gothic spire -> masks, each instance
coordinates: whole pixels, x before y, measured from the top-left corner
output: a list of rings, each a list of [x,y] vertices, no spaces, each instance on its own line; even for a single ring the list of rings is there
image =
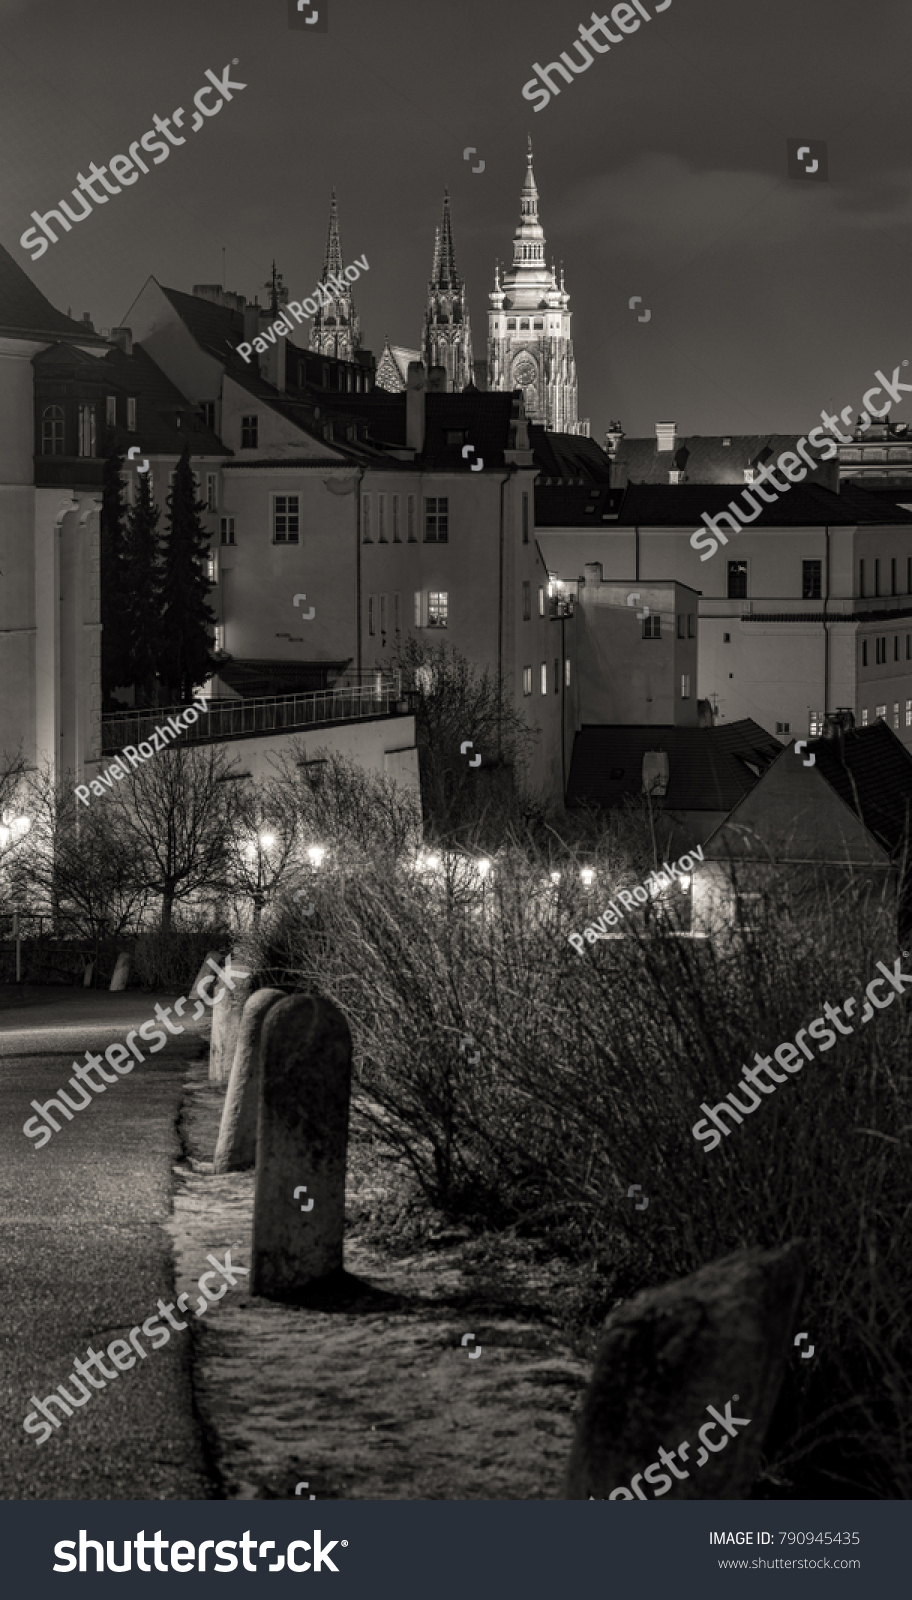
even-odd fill
[[[438,230],[438,240],[435,255],[435,271],[434,276],[435,286],[443,288],[456,288],[460,282],[455,261],[455,251],[453,242],[449,193],[445,190],[442,220]]]
[[[322,279],[326,281],[329,274],[334,273],[341,273],[343,265],[338,218],[338,214],[335,188],[332,192],[329,226]]]

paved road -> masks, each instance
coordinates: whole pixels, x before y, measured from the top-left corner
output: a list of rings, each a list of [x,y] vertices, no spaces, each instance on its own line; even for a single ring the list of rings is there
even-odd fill
[[[156,999],[170,1005],[174,998],[129,991],[120,995],[59,991],[0,1009],[0,1282],[0,1499],[105,1499],[210,1498],[217,1492],[207,1472],[189,1381],[190,1332],[172,1332],[170,1342],[96,1392],[41,1446],[22,1427],[33,1394],[43,1399],[69,1376],[89,1345],[99,1352],[155,1313],[157,1300],[174,1301],[171,1243],[160,1225],[170,1212],[171,1168],[180,1155],[176,1123],[187,1056],[198,1054],[198,1034],[187,1049],[180,1038],[97,1098],[39,1150],[21,1132],[33,1098],[45,1101],[63,1086],[87,1048],[103,1048],[150,1016]]]

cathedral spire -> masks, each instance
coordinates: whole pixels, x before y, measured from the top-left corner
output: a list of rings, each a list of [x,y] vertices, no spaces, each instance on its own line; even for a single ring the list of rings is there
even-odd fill
[[[360,321],[355,310],[352,289],[344,279],[336,193],[333,188],[324,265],[321,277],[322,302],[314,318],[310,332],[309,349],[352,362],[361,346]],[[340,280],[344,286],[341,290],[338,286]]]
[[[339,274],[342,270],[343,264],[339,228],[336,192],[333,188],[332,193],[329,225],[322,280],[325,282],[330,274]]]
[[[446,367],[449,390],[461,391],[474,380],[471,335],[464,280],[456,267],[449,193],[445,189],[442,216],[436,228],[433,268],[428,287],[428,300],[421,342],[422,358],[426,367],[441,366]]]

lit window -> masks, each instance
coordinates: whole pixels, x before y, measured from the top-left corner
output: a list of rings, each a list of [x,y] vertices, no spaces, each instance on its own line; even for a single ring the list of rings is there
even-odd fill
[[[540,686],[542,695],[547,695],[548,689],[548,684],[547,663],[543,661],[541,664],[540,677]]]
[[[425,542],[448,542],[448,497],[432,497],[424,500],[424,536]]]
[[[407,538],[408,542],[417,542],[417,537],[415,524],[416,520],[416,497],[413,493],[407,496]]]
[[[135,432],[137,424],[136,409],[136,401],[135,397],[129,397],[127,401],[127,425],[128,431]]]
[[[217,476],[214,474],[207,474],[207,510],[212,511],[217,510]]]
[[[544,617],[545,613],[544,592],[544,588],[540,586],[538,590],[539,608],[539,615]]]
[[[110,427],[116,426],[117,417],[116,414],[116,396],[110,395],[106,397],[106,425]]]
[[[400,515],[400,497],[397,493],[392,496],[392,532],[393,542],[401,542]]]
[[[241,420],[241,449],[258,449],[258,415],[243,416]]]
[[[809,738],[815,738],[822,737],[824,726],[824,713],[821,711],[812,711],[809,716]]]
[[[210,553],[207,557],[207,576],[210,583],[217,583],[216,559],[214,554]]]
[[[565,661],[565,687],[569,687],[571,680],[571,663],[569,657]]]
[[[905,704],[905,724],[907,727],[912,726],[912,700],[907,700]]]
[[[94,406],[87,404],[80,404],[78,410],[78,452],[81,457],[94,457],[96,452],[96,422]]]
[[[386,527],[386,496],[383,492],[378,495],[378,536],[379,542],[387,542]]]
[[[422,596],[421,591],[414,591],[414,626],[419,629],[422,624]]]
[[[448,594],[444,592],[430,592],[428,600],[428,627],[448,627]]]
[[[299,539],[299,495],[276,495],[274,498],[273,538],[275,543],[297,543]]]
[[[220,520],[220,537],[222,545],[235,545],[235,521],[234,517],[222,517]]]
[[[372,542],[371,531],[371,495],[365,492],[362,496],[362,542]]]
[[[44,409],[42,417],[42,454],[64,454],[64,413],[62,408],[58,406],[50,406]]]
[[[868,711],[866,707],[862,711],[861,718],[862,726],[868,726]]]
[[[523,667],[523,692],[524,696],[531,696],[532,692],[532,665]]]
[[[685,700],[690,698],[690,691],[691,679],[690,674],[682,674],[681,679],[681,698]]]
[[[885,720],[886,714],[886,704],[875,707],[875,718],[878,719]]]
[[[900,726],[900,703],[894,703],[894,709],[893,724],[894,730],[898,730]]]
[[[218,654],[224,650],[224,625],[216,625],[214,630],[215,636],[215,649]]]

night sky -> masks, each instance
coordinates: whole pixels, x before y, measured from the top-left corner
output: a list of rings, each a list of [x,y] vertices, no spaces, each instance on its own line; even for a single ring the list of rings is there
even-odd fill
[[[345,261],[366,253],[371,268],[355,290],[365,345],[379,355],[384,338],[417,347],[444,186],[450,187],[458,267],[466,275],[476,358],[486,354],[487,311],[495,258],[509,261],[530,132],[549,258],[564,260],[579,374],[579,408],[599,442],[613,417],[631,434],[652,433],[656,419],[675,419],[681,434],[804,430],[829,406],[858,408],[878,366],[888,374],[912,353],[905,300],[912,239],[908,82],[912,12],[907,0],[766,0],[678,0],[605,54],[538,113],[521,93],[534,68],[570,51],[592,9],[582,0],[329,0],[329,32],[290,30],[286,0],[0,0],[0,118],[4,153],[1,241],[55,305],[107,328],[119,323],[149,274],[178,289],[222,281],[222,246],[227,251],[226,287],[263,301],[273,256],[294,299],[307,294],[322,267],[330,191],[337,187]],[[19,242],[33,211],[56,206],[93,162],[104,164],[181,105],[188,143],[66,235],[34,264]],[[231,76],[248,86],[195,134],[188,132],[195,92],[236,57]],[[827,141],[830,182],[789,179],[785,157],[790,136]]]

